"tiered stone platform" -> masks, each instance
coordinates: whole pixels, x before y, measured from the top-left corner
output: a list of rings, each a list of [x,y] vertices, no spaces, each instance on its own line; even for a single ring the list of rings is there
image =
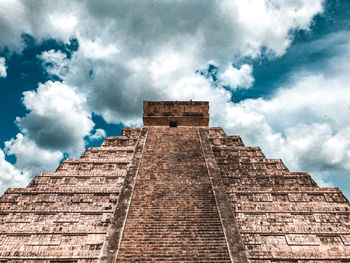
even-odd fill
[[[279,159],[266,159],[259,147],[245,147],[239,136],[227,136],[221,128],[208,127],[208,104],[204,102],[145,102],[145,117],[148,125],[142,128],[125,128],[119,137],[107,137],[101,147],[87,149],[80,159],[67,159],[62,162],[56,172],[38,174],[26,188],[8,189],[0,199],[0,262],[221,262],[286,263],[323,263],[350,262],[350,205],[338,188],[319,188],[307,173],[290,172]]]
[[[318,262],[322,263],[350,262],[350,208],[349,203],[338,188],[319,188],[308,173],[289,172],[280,159],[266,159],[259,147],[245,147],[239,136],[227,136],[221,128],[205,128],[216,162],[216,166],[220,173],[228,197],[235,215],[237,226],[244,245],[249,262],[256,263],[305,263]]]
[[[125,128],[119,137],[108,137],[100,148],[88,148],[79,160],[68,159],[63,161],[55,173],[39,173],[26,188],[8,189],[0,199],[0,262],[97,262],[110,223],[126,176],[132,166],[137,145],[144,143],[144,136],[141,132],[141,128]]]

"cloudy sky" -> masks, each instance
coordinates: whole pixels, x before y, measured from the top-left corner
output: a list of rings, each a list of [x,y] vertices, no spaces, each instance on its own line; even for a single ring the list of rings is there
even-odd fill
[[[64,157],[78,158],[86,146],[98,146],[106,135],[118,135],[123,126],[141,125],[142,100],[206,100],[210,102],[211,126],[222,126],[228,134],[241,136],[247,146],[260,146],[268,158],[281,158],[291,171],[308,171],[321,186],[338,186],[350,197],[350,4],[347,0],[187,0],[150,0],[146,1],[122,0],[75,1],[25,0],[0,0],[0,193],[9,187],[24,187],[35,174],[41,171],[53,171]]]

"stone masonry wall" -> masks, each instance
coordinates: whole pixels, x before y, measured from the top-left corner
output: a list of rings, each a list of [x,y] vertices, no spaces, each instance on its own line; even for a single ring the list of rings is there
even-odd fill
[[[8,189],[0,199],[0,262],[97,262],[124,181],[125,176],[129,168],[129,164],[134,154],[134,150],[139,138],[141,128],[125,128],[119,137],[107,137],[102,146],[98,148],[88,148],[79,160],[65,159],[54,173],[39,173],[26,188],[16,188]]]
[[[125,128],[119,137],[107,137],[101,147],[87,149],[80,159],[65,159],[54,173],[39,173],[26,188],[10,188],[0,198],[0,262],[77,262],[81,263],[138,262],[205,262],[298,263],[320,263],[350,262],[350,204],[338,188],[319,188],[308,173],[290,172],[280,159],[267,159],[258,147],[246,147],[239,136],[227,136],[221,128],[196,127],[196,121],[190,116],[185,116],[191,127],[159,127]]]
[[[168,126],[172,123],[176,123],[176,126],[208,126],[209,122],[209,103],[204,101],[144,101],[143,106],[144,113],[143,114],[143,121],[145,126]]]
[[[244,244],[249,261],[253,263],[301,263],[322,262],[326,263],[345,262],[350,262],[350,205],[339,189],[335,188],[319,188],[308,173],[290,172],[279,159],[266,159],[259,147],[245,147],[239,136],[227,136],[221,128],[205,128],[208,137],[232,207],[240,234]]]

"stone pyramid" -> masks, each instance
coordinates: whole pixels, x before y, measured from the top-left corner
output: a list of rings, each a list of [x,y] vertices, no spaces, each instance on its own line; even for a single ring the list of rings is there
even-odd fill
[[[227,136],[221,128],[209,127],[209,102],[187,101],[168,102],[144,102],[144,128],[124,128],[119,137],[107,137],[101,147],[87,149],[80,159],[65,159],[54,173],[39,173],[26,188],[9,188],[0,199],[0,262],[79,262],[83,263],[100,262],[220,262],[283,263],[350,262],[350,204],[338,188],[319,188],[308,173],[290,172],[279,159],[267,159],[258,147],[246,147],[239,136]]]

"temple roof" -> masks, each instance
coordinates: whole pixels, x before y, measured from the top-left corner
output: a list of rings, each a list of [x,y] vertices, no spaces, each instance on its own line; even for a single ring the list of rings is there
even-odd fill
[[[183,126],[209,126],[209,102],[205,101],[144,101],[143,106],[144,113],[143,114],[143,121],[145,126],[168,126],[172,127]]]

